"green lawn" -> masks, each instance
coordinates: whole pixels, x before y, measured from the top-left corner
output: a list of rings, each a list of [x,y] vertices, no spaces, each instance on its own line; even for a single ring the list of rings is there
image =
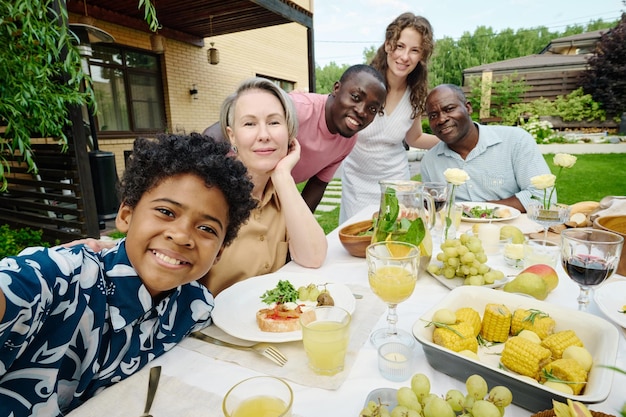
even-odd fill
[[[558,202],[566,204],[572,204],[579,201],[598,201],[603,197],[609,195],[626,195],[626,154],[580,154],[575,165],[569,169],[564,169],[557,183]],[[339,207],[330,212],[318,212],[318,221],[327,234],[338,226]],[[555,175],[557,171],[552,162],[553,154],[545,154],[544,157]],[[412,179],[419,180],[422,178],[418,175]],[[305,184],[299,184],[300,191]]]

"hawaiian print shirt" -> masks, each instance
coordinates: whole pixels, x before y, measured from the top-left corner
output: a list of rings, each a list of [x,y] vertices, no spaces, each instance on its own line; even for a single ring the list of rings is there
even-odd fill
[[[70,248],[28,248],[16,257],[5,258],[0,261],[0,288],[6,299],[6,311],[0,326],[0,416],[58,416],[75,408],[104,388],[126,378],[171,348],[191,332],[210,325],[213,298],[208,289],[194,282],[177,287],[156,305],[129,262],[123,239],[112,249],[96,253],[81,244]]]

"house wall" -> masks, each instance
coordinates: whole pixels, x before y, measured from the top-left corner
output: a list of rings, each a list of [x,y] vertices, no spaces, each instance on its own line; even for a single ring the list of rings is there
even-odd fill
[[[307,28],[297,23],[291,23],[271,27],[247,31],[205,39],[205,46],[201,48],[182,42],[166,39],[165,44],[165,51],[161,56],[162,73],[164,77],[163,85],[168,129],[173,133],[182,133],[200,132],[218,120],[220,104],[227,95],[234,91],[239,83],[246,78],[260,74],[294,82],[296,89],[307,90],[309,85],[308,72]],[[150,34],[102,21],[96,21],[95,25],[113,36],[117,44],[148,50],[151,49]],[[124,169],[124,152],[132,149],[134,137],[110,139],[105,136],[98,139],[99,149],[115,153],[117,171],[120,176]],[[220,62],[216,65],[208,64],[207,53],[211,41],[219,51]],[[198,91],[197,99],[193,99],[189,92],[194,83]],[[296,1],[304,7],[309,6],[310,1]],[[78,16],[70,15],[70,22],[77,22]]]

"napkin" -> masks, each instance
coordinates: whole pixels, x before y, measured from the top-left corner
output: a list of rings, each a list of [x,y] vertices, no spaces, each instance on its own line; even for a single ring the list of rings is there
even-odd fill
[[[155,417],[167,417],[171,416],[184,417],[223,417],[221,409],[222,397],[185,383],[177,378],[168,376],[162,373],[150,414]],[[86,402],[78,408],[66,415],[66,417],[90,417],[104,415],[111,417],[139,417],[143,412],[147,394],[150,366],[149,364],[137,373],[122,381],[106,389]]]
[[[610,201],[609,206],[605,209],[597,211],[591,214],[592,220],[598,217],[614,215],[626,215],[626,199],[614,199]]]
[[[363,294],[363,298],[356,301],[356,309],[352,316],[350,340],[345,360],[344,370],[333,376],[323,376],[315,374],[307,365],[307,359],[301,341],[274,344],[280,351],[288,357],[288,362],[283,368],[254,352],[243,351],[215,345],[192,338],[187,338],[182,341],[179,346],[216,359],[235,363],[264,374],[282,378],[302,385],[327,389],[338,389],[346,379],[361,347],[367,340],[372,329],[386,309],[386,304],[379,299],[369,288],[361,286],[347,285],[353,293]],[[226,341],[236,342],[238,340],[228,335],[216,326],[212,325],[202,331],[208,334]],[[244,344],[250,345],[250,341]]]

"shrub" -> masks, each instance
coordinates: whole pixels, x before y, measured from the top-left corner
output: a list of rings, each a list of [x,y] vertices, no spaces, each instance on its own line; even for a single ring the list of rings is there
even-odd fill
[[[561,117],[563,121],[591,121],[596,120],[603,121],[606,119],[606,115],[600,104],[594,101],[590,94],[584,94],[581,87],[565,96],[557,96],[555,100],[551,101],[544,98],[540,98],[528,103],[519,103],[511,106],[511,111],[507,112],[502,116],[504,124],[514,125],[518,123],[526,117],[550,116]]]
[[[10,256],[16,255],[26,247],[37,246],[50,247],[49,243],[42,241],[42,230],[33,230],[29,228],[24,228],[15,230],[9,228],[7,224],[0,226],[0,259]]]
[[[521,127],[531,134],[534,138],[537,143],[540,144],[548,143],[555,135],[552,124],[548,121],[544,120],[539,120],[537,116],[533,116],[525,123]]]
[[[423,134],[424,133],[432,134],[432,130],[431,130],[427,116],[423,118],[422,119],[421,121],[422,127]]]
[[[481,110],[481,106],[483,91],[491,90],[490,105],[489,113],[490,117],[499,117],[503,119],[507,118],[508,113],[510,113],[513,105],[520,102],[523,95],[529,88],[523,79],[518,79],[517,73],[510,76],[503,76],[499,79],[484,85],[480,77],[474,77],[470,78],[469,83],[471,89],[468,95],[468,100],[472,107],[473,112],[472,117],[478,119]]]
[[[621,19],[617,26],[602,35],[596,47],[595,53],[588,61],[588,69],[584,74],[582,82],[585,91],[591,93],[594,99],[602,103],[606,111],[610,116],[618,118],[626,109],[626,81],[624,77],[626,54],[626,13],[622,13]]]

